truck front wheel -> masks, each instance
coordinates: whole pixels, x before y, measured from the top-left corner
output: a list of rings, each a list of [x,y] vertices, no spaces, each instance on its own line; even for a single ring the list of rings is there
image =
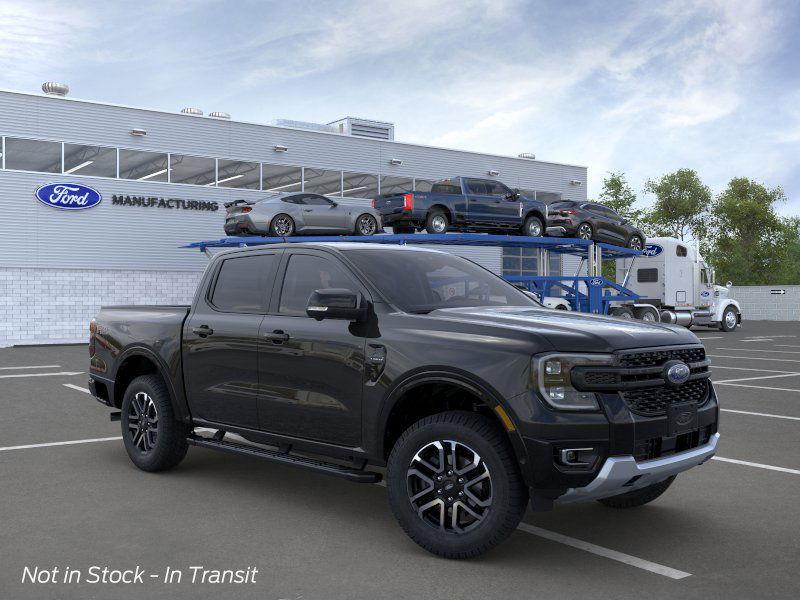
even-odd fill
[[[138,377],[131,382],[125,392],[121,409],[121,417],[122,435],[125,448],[132,462],[139,468],[145,471],[162,471],[173,467],[182,461],[188,450],[187,436],[189,432],[189,426],[178,421],[175,417],[167,388],[162,379],[157,375],[150,374]]]
[[[518,525],[527,507],[528,493],[509,442],[497,424],[485,416],[463,411],[451,411],[430,416],[418,421],[405,431],[392,449],[387,468],[387,485],[390,505],[395,516],[409,537],[428,552],[447,558],[469,558],[481,555],[508,537]]]
[[[731,332],[735,330],[738,324],[738,317],[735,309],[729,306],[724,310],[721,321],[719,325],[719,329],[725,332]]]
[[[622,509],[638,507],[648,503],[654,500],[664,493],[670,487],[676,476],[672,476],[662,481],[643,488],[615,496],[598,500],[600,503],[612,508]]]

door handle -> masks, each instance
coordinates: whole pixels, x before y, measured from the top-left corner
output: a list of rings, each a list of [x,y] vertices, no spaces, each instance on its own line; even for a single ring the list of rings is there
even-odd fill
[[[200,325],[202,326],[192,328],[193,333],[201,337],[206,337],[213,334],[213,329],[206,325]]]
[[[264,338],[270,340],[276,344],[280,344],[290,339],[290,336],[282,330],[274,330],[273,332],[264,334]]]
[[[303,209],[303,212],[313,212],[313,209]]]

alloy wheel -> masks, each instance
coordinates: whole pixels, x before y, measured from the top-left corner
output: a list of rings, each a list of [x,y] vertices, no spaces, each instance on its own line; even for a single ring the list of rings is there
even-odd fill
[[[529,223],[527,229],[527,235],[531,237],[540,237],[542,234],[542,226],[540,222],[536,219],[532,219]]]
[[[128,429],[135,447],[139,448],[143,452],[148,452],[154,448],[157,441],[158,427],[158,413],[156,405],[151,396],[144,392],[137,392],[133,398],[128,411]]]
[[[636,250],[642,250],[642,239],[637,236],[633,236],[630,241],[629,244],[629,248]]]
[[[445,233],[447,228],[447,219],[442,215],[435,215],[431,220],[431,224],[436,233]]]
[[[579,226],[577,233],[577,238],[587,240],[592,238],[592,229],[590,225],[584,223]]]
[[[731,310],[726,312],[725,317],[725,323],[728,328],[732,328],[736,326],[737,322],[737,317],[736,313]]]
[[[409,501],[420,518],[430,526],[445,532],[461,534],[474,529],[487,517],[492,505],[492,484],[490,472],[485,462],[472,448],[454,440],[441,440],[428,443],[415,454],[407,470],[407,489]]]
[[[377,225],[374,218],[369,215],[364,215],[359,218],[358,223],[358,227],[360,235],[368,236],[373,235],[377,229]]]
[[[283,237],[291,234],[293,230],[293,224],[289,217],[283,216],[278,216],[272,225],[276,234]]]

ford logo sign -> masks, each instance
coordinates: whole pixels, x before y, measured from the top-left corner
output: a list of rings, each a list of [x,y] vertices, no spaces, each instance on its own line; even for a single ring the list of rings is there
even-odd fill
[[[600,278],[593,278],[588,281],[590,286],[595,286],[595,287],[604,285],[603,284],[603,280]]]
[[[702,296],[700,297],[706,297],[710,296],[710,292],[708,291],[702,291],[700,295]]]
[[[642,251],[642,255],[648,257],[653,257],[657,256],[663,252],[663,246],[656,244],[647,244]]]
[[[685,382],[689,379],[691,373],[688,365],[682,362],[676,362],[670,365],[669,364],[665,370],[665,378],[667,382],[673,385],[679,385]]]
[[[91,208],[102,202],[102,195],[97,191],[90,187],[79,184],[69,183],[57,183],[44,185],[36,189],[35,194],[36,198],[44,204],[53,207],[64,210],[78,210]]]

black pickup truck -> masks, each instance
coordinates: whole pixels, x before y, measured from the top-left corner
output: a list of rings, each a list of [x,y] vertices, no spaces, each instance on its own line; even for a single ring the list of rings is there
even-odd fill
[[[429,233],[442,234],[448,231],[461,231],[495,233],[510,233],[536,237],[545,235],[548,208],[544,202],[528,197],[496,180],[460,177],[436,181],[429,192],[415,192],[381,195],[373,200],[372,206],[381,213],[383,224],[392,227],[394,234],[412,233],[423,228]]]
[[[709,460],[717,446],[718,405],[703,345],[685,328],[549,310],[487,270],[467,260],[440,251],[377,244],[336,242],[268,245],[219,253],[211,260],[191,306],[104,307],[90,325],[90,391],[101,403],[115,409],[110,418],[120,420],[125,449],[136,467],[153,472],[178,466],[191,445],[259,458],[364,483],[380,482],[384,468],[391,508],[407,534],[424,549],[448,558],[478,556],[507,537],[517,526],[529,503],[538,511],[569,502],[597,500],[610,507],[627,508],[651,502],[668,488],[677,474]]]

